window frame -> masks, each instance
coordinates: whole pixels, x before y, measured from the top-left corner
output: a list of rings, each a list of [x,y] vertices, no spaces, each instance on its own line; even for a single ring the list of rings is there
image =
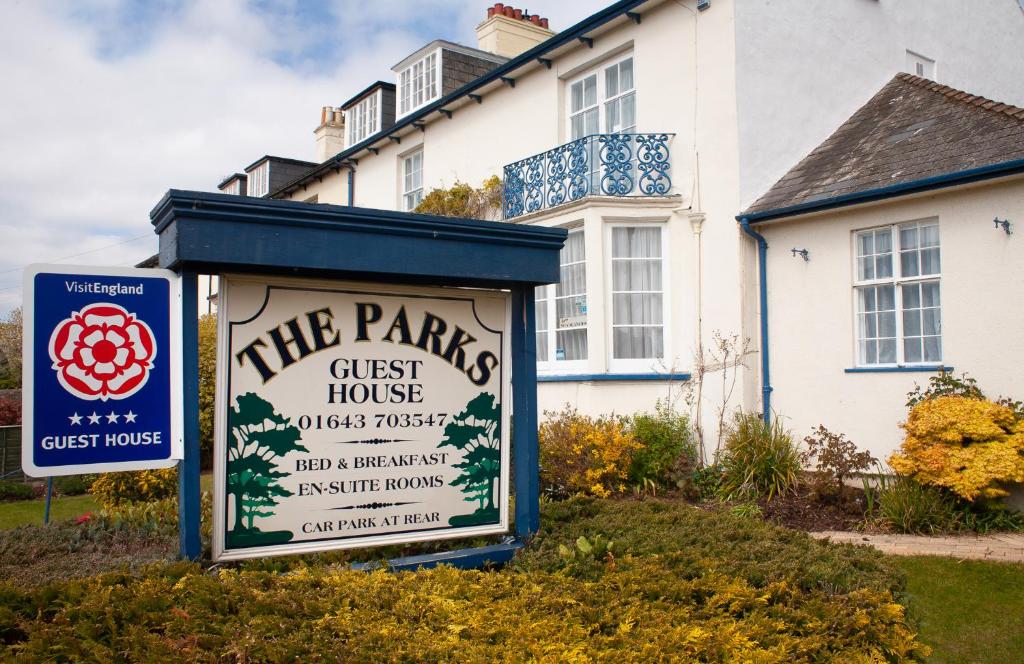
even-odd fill
[[[628,95],[633,94],[633,114],[634,124],[630,133],[637,132],[637,72],[634,51],[631,49],[605,59],[577,75],[565,80],[565,135],[570,142],[587,136],[612,133],[606,126],[607,105],[611,102],[617,102]],[[625,92],[621,90],[611,97],[607,96],[606,70],[613,66],[618,67],[627,60],[632,60],[633,79],[631,88]],[[596,77],[595,106],[583,106],[580,111],[572,112],[572,87],[592,76]],[[598,114],[597,129],[593,132],[585,132],[582,136],[574,137],[572,123],[574,117],[596,107]]]
[[[668,225],[661,221],[617,221],[604,224],[604,240],[606,248],[604,264],[604,298],[606,312],[605,331],[607,365],[610,373],[665,373],[669,364],[669,358],[673,357],[672,344],[671,305],[671,285],[670,262],[668,258],[670,237]],[[660,292],[662,296],[662,329],[663,341],[662,356],[654,358],[615,358],[614,334],[615,322],[613,281],[614,277],[614,260],[623,260],[614,258],[613,233],[614,228],[657,228],[661,235],[661,291],[643,291],[646,292]]]
[[[347,145],[351,147],[380,131],[382,110],[381,106],[382,98],[380,89],[378,89],[345,111]]]
[[[397,72],[396,109],[398,118],[408,115],[442,97],[442,48],[438,47]],[[432,73],[435,93],[432,97],[428,95],[428,78]],[[415,102],[418,83],[422,98],[419,104]],[[422,77],[417,77],[415,70],[418,66]],[[433,57],[433,63],[428,62]]]
[[[851,296],[854,367],[863,369],[914,367],[929,367],[942,366],[945,361],[942,324],[942,245],[940,219],[932,217],[898,222],[856,229],[851,232],[852,280]],[[896,361],[888,363],[865,363],[860,355],[859,310],[859,290],[865,287],[893,286],[893,303],[895,314],[895,329]],[[923,347],[921,361],[906,361],[905,354],[904,313],[903,286],[936,283],[939,289],[939,305],[933,308],[938,309],[938,345],[939,359],[924,359]],[[861,279],[859,269],[859,238],[865,233],[875,233],[886,228],[890,234],[890,246],[891,276],[883,278]],[[934,273],[920,274],[921,249],[920,242],[920,229],[925,226],[934,226],[938,234],[936,247],[939,252],[939,271]],[[901,255],[904,251],[901,243],[900,230],[911,226],[918,228],[919,236],[917,250],[919,274],[904,277]],[[924,339],[924,334],[922,314],[921,334],[910,337]],[[922,301],[916,309],[923,312],[925,308]]]
[[[247,172],[247,192],[249,196],[256,197],[262,197],[269,193],[269,161],[268,159]]]
[[[414,210],[423,199],[424,193],[424,153],[423,146],[421,145],[415,149],[399,157],[399,173],[400,187],[399,208],[403,211],[410,212]],[[406,164],[418,156],[419,158],[419,168],[420,180],[418,188],[406,189],[407,181]],[[407,204],[407,197],[418,192],[419,196],[415,203],[410,208]]]
[[[591,318],[589,312],[589,304],[591,297],[587,275],[590,270],[591,260],[587,254],[586,231],[583,225],[567,227],[569,235],[582,234],[584,255],[583,260],[563,264],[560,251],[559,264],[560,268],[570,265],[584,264],[584,291],[582,295],[587,301],[587,323],[581,328],[562,328],[563,330],[576,329],[583,329],[586,337],[587,358],[575,360],[558,360],[556,355],[557,343],[557,334],[560,329],[557,325],[557,302],[559,298],[557,294],[557,283],[536,287],[534,291],[535,304],[537,302],[536,291],[543,288],[545,293],[544,303],[547,314],[547,326],[545,330],[536,330],[537,333],[544,332],[547,336],[547,360],[537,360],[538,372],[548,375],[579,373],[586,371],[589,367],[592,349],[591,336]],[[580,297],[577,295],[569,297]]]

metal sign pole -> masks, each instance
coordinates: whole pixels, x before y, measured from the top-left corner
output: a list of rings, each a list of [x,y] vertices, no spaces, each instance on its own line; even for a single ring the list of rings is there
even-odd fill
[[[183,559],[198,560],[201,554],[200,523],[200,505],[201,501],[200,482],[199,378],[198,355],[198,274],[192,270],[186,269],[181,272],[182,341],[183,373],[184,456],[179,465],[179,554]]]

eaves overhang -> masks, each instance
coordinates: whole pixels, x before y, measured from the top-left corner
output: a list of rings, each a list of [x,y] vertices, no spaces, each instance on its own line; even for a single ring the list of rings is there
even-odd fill
[[[353,156],[397,133],[421,123],[428,116],[484,87],[507,78],[522,66],[536,64],[538,59],[585,36],[592,31],[652,0],[620,0],[559,33],[447,95],[402,118],[394,124],[341,152],[300,177],[280,187],[269,194],[270,199],[291,191],[313,178],[347,166]]]
[[[792,217],[899,197],[1024,173],[1024,158],[939,175],[823,199],[757,212],[745,212],[736,216],[737,221],[745,220],[751,224]]]
[[[205,192],[170,190],[149,214],[159,239],[160,266],[173,269],[189,268],[211,273],[264,271],[311,276],[363,280],[374,279],[376,275],[387,275],[387,280],[403,279],[411,282],[456,285],[486,284],[496,287],[509,287],[515,284],[541,284],[558,282],[558,256],[567,234],[565,230],[383,210],[266,199]]]

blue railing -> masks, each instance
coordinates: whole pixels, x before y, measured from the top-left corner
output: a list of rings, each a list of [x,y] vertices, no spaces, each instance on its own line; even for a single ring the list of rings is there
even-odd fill
[[[591,195],[608,196],[667,196],[671,188],[669,143],[674,134],[663,133],[590,135],[505,166],[504,173],[503,215],[507,219],[572,202]]]

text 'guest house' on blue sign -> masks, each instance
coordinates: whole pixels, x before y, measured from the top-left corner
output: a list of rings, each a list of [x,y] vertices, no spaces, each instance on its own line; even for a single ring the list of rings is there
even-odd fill
[[[24,306],[23,393],[23,470],[35,477],[171,467],[181,456],[181,367],[178,276],[166,270],[44,265],[33,265],[26,269]]]

